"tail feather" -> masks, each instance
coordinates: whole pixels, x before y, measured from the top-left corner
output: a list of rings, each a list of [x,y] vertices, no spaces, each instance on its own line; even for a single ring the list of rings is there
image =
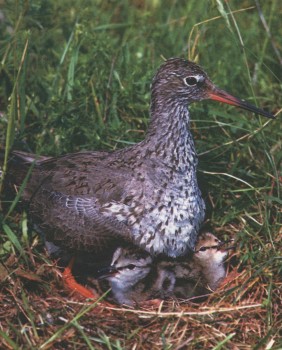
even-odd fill
[[[12,151],[11,155],[16,159],[26,163],[32,164],[30,163],[46,160],[51,158],[46,156],[41,156],[34,154],[21,151]]]
[[[12,151],[9,156],[7,166],[7,168],[4,175],[3,172],[3,166],[5,154],[5,150],[0,150],[0,168],[2,172],[0,175],[1,177],[4,176],[4,180],[2,190],[4,197],[12,197],[19,187],[20,187],[27,175],[29,170],[33,163],[36,163],[48,159],[48,157],[40,156],[20,151]]]

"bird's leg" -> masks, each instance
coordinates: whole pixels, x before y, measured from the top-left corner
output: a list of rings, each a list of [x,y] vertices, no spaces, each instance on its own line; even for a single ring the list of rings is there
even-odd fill
[[[68,265],[64,270],[62,276],[65,283],[69,288],[84,297],[93,299],[99,297],[96,295],[91,291],[78,283],[75,279],[72,273],[72,269],[74,264],[75,259],[76,258],[72,257]]]

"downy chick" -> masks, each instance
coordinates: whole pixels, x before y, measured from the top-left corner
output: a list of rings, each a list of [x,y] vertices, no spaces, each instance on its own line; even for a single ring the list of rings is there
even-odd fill
[[[174,273],[165,269],[157,270],[152,257],[147,252],[136,249],[118,248],[113,255],[111,266],[100,270],[101,275],[100,280],[107,279],[111,288],[112,297],[117,304],[125,304],[131,306],[137,303],[151,299],[156,298],[164,299],[173,292],[175,281]]]
[[[175,297],[185,299],[198,296],[209,293],[217,289],[226,274],[226,270],[224,262],[228,255],[228,250],[233,247],[223,247],[228,242],[223,242],[218,239],[211,233],[205,233],[200,236],[196,246],[195,252],[192,258],[182,262],[172,264],[172,270],[175,275],[175,284],[173,293]],[[166,264],[164,261],[162,265]]]
[[[136,249],[118,248],[114,253],[111,265],[100,271],[102,279],[107,279],[112,290],[112,296],[115,302],[119,304],[133,305],[140,302],[156,298],[165,299],[172,297],[181,298],[185,299],[205,294],[217,288],[222,280],[225,276],[226,272],[224,261],[228,254],[228,248],[222,248],[226,242],[222,242],[210,233],[205,233],[200,236],[194,254],[180,261],[174,259],[158,258],[154,260],[147,252]]]

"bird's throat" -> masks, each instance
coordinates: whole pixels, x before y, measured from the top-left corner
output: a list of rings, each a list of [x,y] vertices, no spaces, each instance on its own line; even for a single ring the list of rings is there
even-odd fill
[[[142,151],[146,153],[146,157],[157,158],[163,162],[163,163],[179,172],[195,171],[197,164],[197,157],[195,149],[193,137],[190,128],[189,111],[187,106],[179,105],[164,106],[164,107],[152,108],[152,114],[151,121],[146,138],[142,144]]]

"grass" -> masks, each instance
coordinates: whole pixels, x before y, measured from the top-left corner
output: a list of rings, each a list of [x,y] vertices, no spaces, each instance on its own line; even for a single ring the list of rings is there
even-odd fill
[[[210,102],[196,104],[191,107],[193,131],[199,156],[199,180],[208,208],[205,226],[221,237],[235,237],[239,245],[224,286],[202,304],[165,302],[159,310],[112,307],[80,301],[63,289],[59,271],[46,255],[38,236],[29,228],[26,214],[14,211],[15,201],[7,204],[12,210],[1,213],[0,252],[1,256],[0,313],[0,348],[9,349],[281,349],[282,345],[279,335],[281,328],[281,233],[281,124],[280,120],[281,104],[281,23],[282,8],[279,1],[263,2],[247,0],[226,2],[174,1],[135,1],[17,1],[5,1],[0,11],[0,142],[2,146],[52,156],[87,149],[117,149],[143,139],[148,121],[149,94],[151,78],[164,57],[178,56],[198,61],[205,69],[216,84],[277,114],[277,119],[270,121],[233,108]]]

